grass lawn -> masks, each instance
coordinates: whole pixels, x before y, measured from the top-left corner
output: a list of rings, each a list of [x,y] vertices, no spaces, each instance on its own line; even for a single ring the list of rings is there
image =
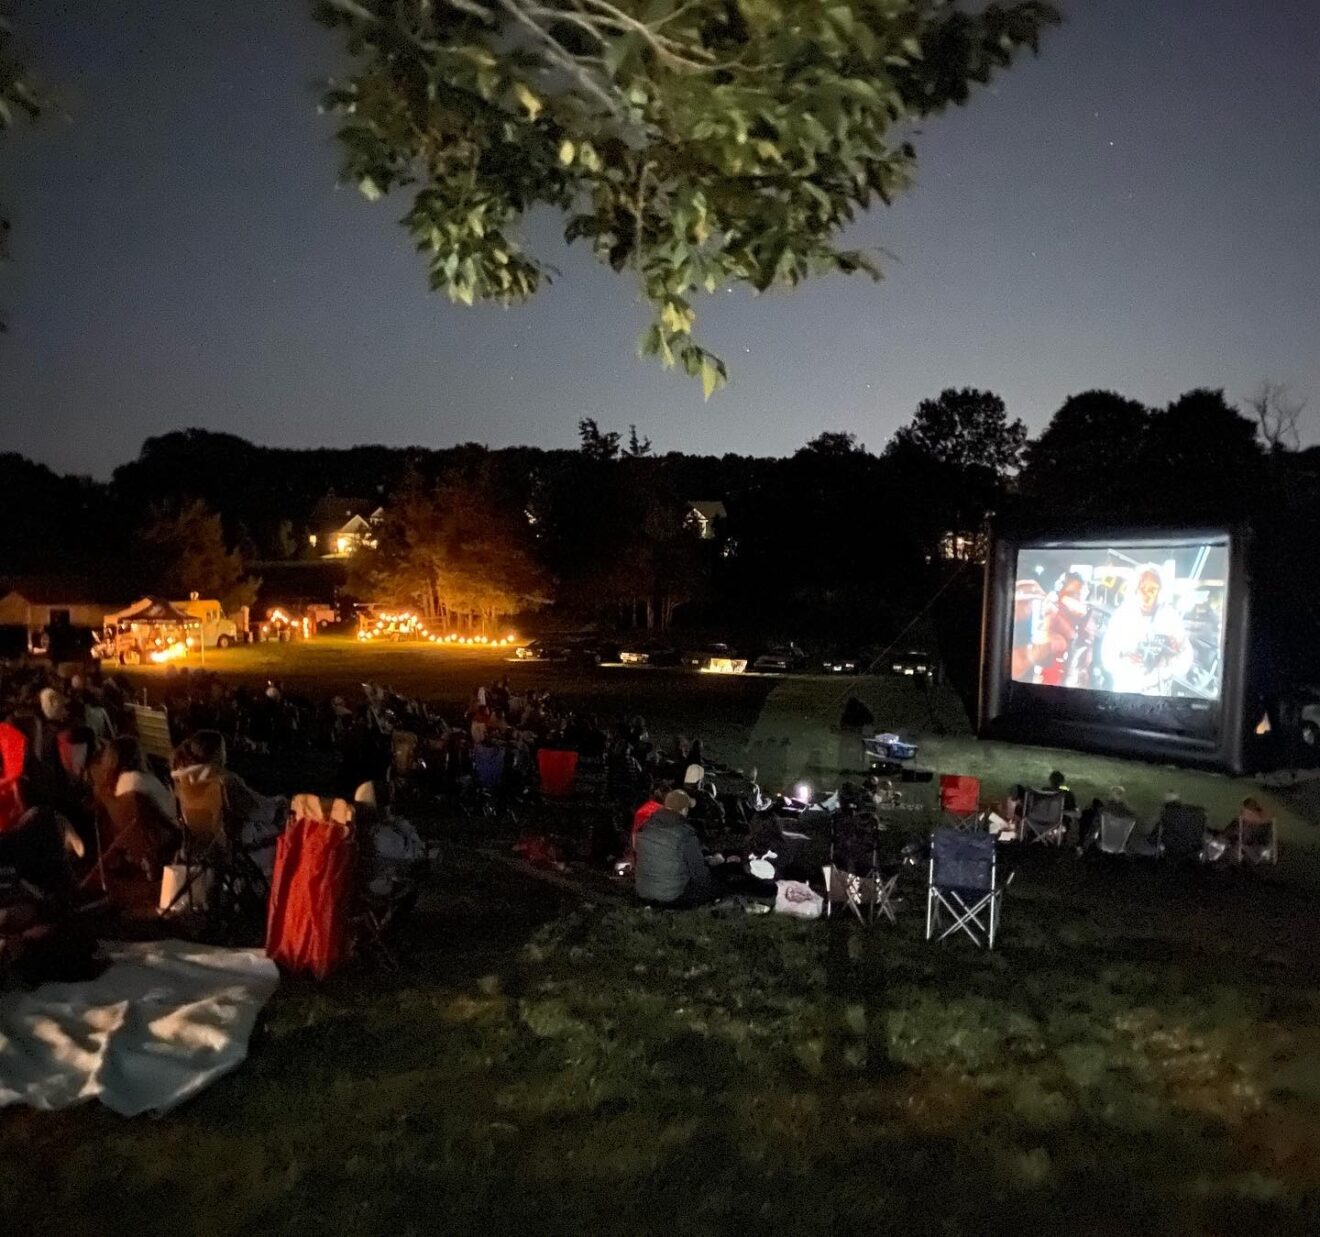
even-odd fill
[[[286,980],[248,1064],[167,1119],[125,1121],[94,1107],[50,1115],[12,1110],[0,1116],[0,1186],[9,1231],[296,1233],[538,1232],[707,1233],[761,1224],[797,1232],[1315,1232],[1320,1219],[1320,974],[1311,904],[1284,886],[1198,873],[1180,877],[1077,863],[1068,856],[1030,855],[1010,893],[1002,949],[993,955],[920,940],[920,889],[908,888],[897,928],[644,911],[609,893],[588,901],[458,846],[414,929],[415,950],[400,976],[357,967],[322,986]]]
[[[553,882],[510,866],[486,839],[451,836],[440,878],[419,910],[400,974],[357,966],[324,984],[285,980],[248,1064],[166,1119],[123,1121],[95,1107],[60,1113],[0,1112],[0,1195],[7,1230],[18,1232],[568,1233],[855,1232],[1313,1233],[1320,1230],[1320,946],[1306,862],[1264,875],[1091,862],[1039,847],[1015,853],[1000,950],[989,956],[963,943],[925,944],[921,882],[906,885],[897,927],[642,911],[601,878]],[[828,710],[845,684],[514,667],[514,673],[609,712],[637,711],[755,756],[784,745],[828,776],[841,757]],[[993,786],[1063,765],[1081,795],[1120,781],[1140,807],[1173,788],[1219,813],[1246,793],[1241,782],[1139,764],[974,743],[951,703],[893,683],[867,688],[884,724],[919,731],[924,764],[982,774]],[[344,686],[367,676],[455,700],[493,668],[374,649],[345,651]],[[272,665],[293,686],[334,665],[330,642]],[[1311,825],[1289,814],[1284,855],[1310,855]],[[255,677],[272,673],[259,650],[233,650],[231,667]]]

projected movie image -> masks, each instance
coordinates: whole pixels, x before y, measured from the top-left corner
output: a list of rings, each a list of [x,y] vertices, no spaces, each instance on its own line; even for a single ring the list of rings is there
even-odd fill
[[[1228,545],[1179,543],[1166,545],[1110,546],[1095,544],[1045,548],[1021,547],[1017,561],[1010,677],[1018,683],[1152,696],[1218,700],[1221,692],[1224,609],[1227,581]]]

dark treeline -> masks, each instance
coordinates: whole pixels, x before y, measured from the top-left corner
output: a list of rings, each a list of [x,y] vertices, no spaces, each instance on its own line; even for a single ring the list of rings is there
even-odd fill
[[[0,456],[7,519],[0,526],[0,574],[8,577],[53,572],[147,590],[177,578],[236,598],[260,564],[317,557],[309,542],[328,494],[386,511],[377,549],[354,557],[350,579],[359,596],[385,588],[429,609],[489,618],[552,602],[555,618],[657,628],[671,625],[875,645],[895,637],[940,593],[925,617],[947,637],[940,643],[975,654],[981,558],[988,520],[1012,517],[1075,526],[1249,521],[1260,534],[1284,660],[1311,659],[1320,610],[1320,452],[1294,450],[1268,407],[1239,412],[1217,391],[1193,390],[1162,409],[1109,393],[1089,392],[1069,398],[1034,442],[990,392],[949,390],[926,402],[880,452],[868,451],[849,434],[823,433],[788,458],[654,454],[648,443],[583,422],[577,451],[513,447],[291,449],[260,447],[232,435],[192,429],[153,438],[105,484],[56,474],[15,454]],[[687,516],[691,501],[723,503],[726,513],[706,540],[696,535]]]

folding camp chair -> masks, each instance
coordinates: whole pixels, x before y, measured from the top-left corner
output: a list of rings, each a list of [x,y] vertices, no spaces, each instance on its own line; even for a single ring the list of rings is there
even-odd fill
[[[1165,803],[1161,812],[1157,829],[1163,857],[1177,861],[1194,861],[1202,858],[1207,830],[1207,817],[1205,809],[1198,806],[1176,802]]]
[[[1278,850],[1277,829],[1275,819],[1271,817],[1262,821],[1246,821],[1239,818],[1233,852],[1234,862],[1240,865],[1276,865],[1278,861]]]
[[[1100,811],[1096,829],[1096,844],[1101,853],[1112,855],[1122,855],[1126,853],[1131,838],[1136,828],[1135,818],[1112,809],[1105,808]]]
[[[472,753],[473,776],[478,787],[483,791],[495,792],[500,789],[504,781],[506,765],[506,751],[503,746],[493,743],[481,743],[474,747]]]
[[[1048,792],[1028,789],[1025,793],[1021,823],[1021,841],[1026,842],[1038,842],[1051,845],[1062,845],[1067,827],[1065,816],[1065,795],[1061,792]]]
[[[267,915],[266,953],[286,969],[310,972],[320,980],[346,962],[350,947],[350,924],[354,883],[357,869],[356,844],[352,834],[353,808],[342,799],[326,802],[315,795],[297,795],[290,806],[291,818],[278,842]]]
[[[896,923],[894,891],[899,877],[897,868],[886,874],[880,859],[880,825],[873,820],[855,819],[838,821],[832,830],[828,865],[824,865],[826,916],[830,915],[834,904],[848,905],[861,923],[873,923],[877,914],[882,915],[892,923]]]
[[[174,747],[167,714],[164,710],[133,703],[130,707],[140,748],[146,759],[160,761],[168,771],[172,758]]]
[[[354,814],[351,837],[355,859],[349,901],[349,938],[351,950],[358,953],[370,948],[389,969],[398,969],[399,964],[392,938],[394,929],[412,909],[420,893],[420,882],[413,877],[394,874],[380,877],[375,870],[375,831],[379,822],[373,811],[362,809],[360,804]]]
[[[974,777],[963,775],[946,774],[939,777],[939,788],[940,806],[948,825],[959,828],[977,828],[980,822],[980,780]]]
[[[24,776],[29,745],[27,736],[17,727],[8,722],[0,723],[0,832],[15,828],[27,810],[24,792]]]
[[[198,894],[204,881],[213,889],[216,876],[223,873],[226,857],[223,784],[220,780],[198,783],[180,780],[175,786],[183,829],[182,855],[185,869],[184,879],[168,903],[160,909],[162,915],[167,915],[182,907],[195,910],[204,899]]]
[[[67,731],[60,731],[56,737],[57,751],[61,766],[68,778],[74,782],[82,782],[87,776],[91,744],[87,741],[75,741]]]
[[[424,775],[426,767],[420,756],[420,739],[417,733],[396,728],[390,734],[390,761],[387,778],[391,802],[397,803],[416,802],[422,797]]]
[[[977,944],[993,949],[998,930],[1003,892],[1012,878],[1001,888],[997,883],[996,842],[989,832],[971,832],[944,826],[935,830],[932,836],[928,883],[926,940],[931,940],[938,931],[940,941],[961,930]],[[950,921],[946,927],[944,920],[946,912]]]
[[[94,823],[97,846],[96,862],[82,880],[80,887],[86,887],[93,878],[98,878],[102,891],[113,896],[113,884],[107,878],[107,860],[122,857],[154,874],[167,850],[165,845],[179,833],[175,822],[166,819],[147,796],[138,792],[116,795],[112,791],[95,796]]]
[[[270,882],[254,856],[268,845],[247,846],[241,841],[242,826],[231,814],[223,783],[218,780],[196,783],[181,781],[175,784],[183,829],[184,883],[162,912],[167,914],[187,898],[189,906],[203,900],[193,894],[204,879],[208,884],[207,909],[214,927],[230,937],[242,926],[265,916]]]
[[[399,729],[395,729],[390,734],[391,756],[391,771],[394,777],[399,778],[411,777],[417,772],[418,764],[419,736],[414,732]]]
[[[541,793],[548,798],[565,798],[573,794],[579,755],[576,751],[546,748],[540,748],[537,752],[537,759]]]
[[[1152,827],[1144,831],[1140,822],[1136,823],[1126,843],[1125,852],[1128,856],[1151,858],[1159,858],[1164,854],[1164,848],[1162,831],[1163,821],[1162,815]]]

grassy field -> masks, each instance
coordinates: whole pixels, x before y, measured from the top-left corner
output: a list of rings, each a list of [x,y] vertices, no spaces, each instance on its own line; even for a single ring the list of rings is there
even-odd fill
[[[1085,861],[1039,847],[1005,856],[1016,871],[996,954],[922,941],[924,895],[918,878],[904,885],[897,927],[643,910],[602,876],[544,877],[510,863],[502,840],[446,833],[444,868],[414,922],[406,964],[397,975],[358,965],[323,985],[285,980],[247,1065],[165,1120],[123,1121],[95,1108],[54,1114],[0,1113],[0,1198],[8,1230],[130,1233],[714,1233],[759,1228],[792,1233],[1313,1233],[1320,1230],[1320,945],[1306,865],[1262,875]],[[728,745],[730,757],[780,752],[825,776],[850,757],[832,725],[842,683],[513,667],[512,674],[609,713],[633,712]],[[1225,813],[1246,791],[1231,779],[1061,753],[975,744],[954,700],[879,681],[857,685],[882,724],[917,732],[928,764],[983,774],[993,786],[1062,765],[1082,794],[1120,782],[1134,799],[1155,804],[1167,788]],[[328,643],[267,663],[261,650],[236,651],[216,667],[298,685],[373,679],[458,701],[496,665],[392,649],[336,650]],[[1284,857],[1311,854],[1311,825],[1289,813]]]

